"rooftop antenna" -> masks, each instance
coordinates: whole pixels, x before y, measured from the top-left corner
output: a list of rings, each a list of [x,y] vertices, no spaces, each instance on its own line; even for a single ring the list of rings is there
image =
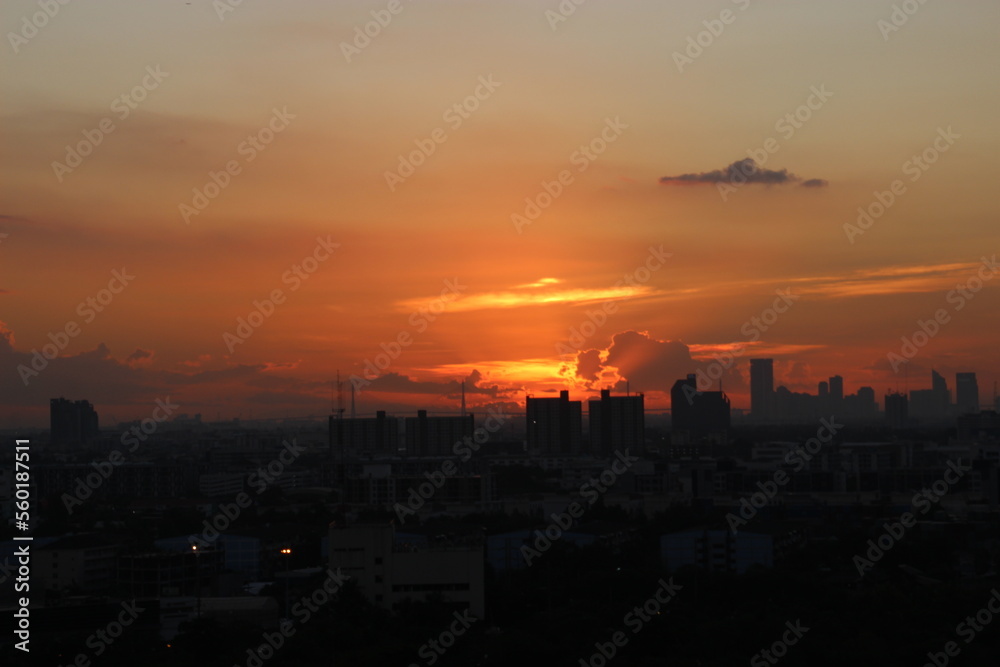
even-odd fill
[[[355,393],[355,387],[352,381],[351,388],[351,420],[356,418]]]
[[[461,384],[462,391],[461,396],[461,416],[464,417],[466,416],[466,408],[465,385],[465,381],[463,380]]]
[[[344,407],[344,403],[343,386],[340,377],[340,372],[338,368],[337,375],[337,414],[339,419],[343,419]]]
[[[631,381],[627,380],[626,385],[626,396],[628,397],[630,394],[630,382]]]

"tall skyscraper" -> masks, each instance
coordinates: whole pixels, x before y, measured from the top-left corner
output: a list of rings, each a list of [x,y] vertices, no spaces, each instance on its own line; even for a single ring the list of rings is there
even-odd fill
[[[758,422],[774,419],[774,390],[773,359],[765,359],[759,358],[750,360],[751,392],[751,416]]]
[[[546,454],[562,455],[579,453],[581,448],[582,426],[582,401],[569,401],[569,391],[563,390],[558,398],[542,398],[526,397],[526,425],[528,448],[534,450],[539,450]]]
[[[830,398],[832,405],[836,408],[842,402],[844,397],[843,382],[843,377],[836,375],[829,378],[829,386]]]
[[[644,395],[610,396],[610,390],[602,389],[599,400],[590,400],[588,404],[588,414],[591,450],[595,455],[610,456],[616,451],[624,451],[627,447],[633,455],[643,451],[645,442]]]
[[[99,418],[91,403],[85,400],[71,401],[64,398],[52,398],[50,402],[50,442],[54,444],[80,444],[99,435]]]
[[[975,413],[979,411],[979,390],[975,372],[956,373],[956,408],[959,415],[964,414]]]
[[[908,400],[906,394],[893,392],[885,395],[884,399],[885,415],[885,419],[888,426],[895,429],[904,428],[908,423]]]
[[[909,397],[910,411],[915,419],[925,422],[942,421],[948,416],[950,405],[950,394],[947,388],[946,379],[935,371],[931,370],[932,389],[911,391]]]
[[[676,381],[671,390],[671,408],[672,428],[674,432],[685,431],[696,438],[713,433],[727,433],[730,426],[730,401],[722,391],[697,391],[696,375],[688,375],[686,379]]]
[[[948,394],[947,384],[945,378],[935,370],[932,369],[931,373],[932,381],[932,390],[941,394]]]

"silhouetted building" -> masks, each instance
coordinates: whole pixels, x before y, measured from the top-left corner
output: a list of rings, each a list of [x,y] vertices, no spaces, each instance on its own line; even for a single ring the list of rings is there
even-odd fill
[[[895,429],[903,428],[907,426],[908,422],[908,400],[906,394],[893,392],[885,395],[884,399],[885,409],[885,419],[888,426]]]
[[[417,417],[406,418],[404,424],[405,431],[404,436],[406,453],[413,456],[453,455],[455,446],[467,438],[471,439],[474,431],[474,415],[428,417],[426,410],[419,410]]]
[[[910,391],[910,411],[915,419],[925,422],[940,421],[945,419],[948,415],[950,404],[950,395],[944,378],[932,369],[932,388],[927,390]]]
[[[878,406],[873,388],[865,386],[859,388],[855,394],[844,397],[841,403],[841,407],[839,413],[835,406],[832,412],[836,415],[841,415],[846,419],[857,421],[868,421],[877,417],[878,413]]]
[[[485,615],[484,568],[485,557],[482,537],[436,541],[420,534],[397,534],[393,524],[356,524],[346,527],[331,524],[329,541],[330,569],[356,580],[360,592],[371,603],[386,610],[397,611],[404,600],[418,601],[437,598],[458,609],[468,609],[471,615],[482,619]]]
[[[759,422],[774,419],[774,390],[773,359],[750,359],[751,390],[751,415],[754,420]]]
[[[671,389],[672,449],[675,454],[696,456],[712,453],[711,446],[727,444],[731,418],[730,401],[723,391],[698,391],[696,376],[690,373],[686,379],[676,381]],[[701,447],[702,442],[709,447]]]
[[[197,552],[189,549],[185,551],[168,552],[164,551],[135,554],[123,554],[118,557],[118,591],[126,597],[174,597],[184,595],[197,596],[204,585],[224,570],[224,551],[220,549],[203,549]]]
[[[669,572],[675,572],[684,566],[695,566],[709,572],[722,572],[742,574],[754,566],[772,567],[774,563],[774,536],[744,531],[735,532],[727,529],[700,529],[696,528],[660,536],[660,546],[663,563]]]
[[[589,400],[588,405],[588,414],[591,452],[603,456],[611,456],[617,451],[624,451],[627,447],[633,455],[643,451],[645,439],[644,394],[624,396],[610,396],[610,390],[604,389],[600,393],[600,400]]]
[[[988,410],[976,413],[966,413],[956,417],[958,440],[965,441],[979,440],[983,442],[1000,440],[1000,414],[995,411]]]
[[[932,385],[932,389],[937,392],[945,394],[948,394],[947,384],[945,378],[934,370],[932,369],[931,373]]]
[[[840,413],[831,405],[830,396],[824,406],[818,397],[804,392],[794,392],[783,386],[778,386],[773,395],[772,421],[787,423],[813,423],[821,414]]]
[[[72,401],[62,398],[50,399],[50,442],[54,444],[79,444],[99,436],[99,424],[98,415],[91,404],[87,400]]]
[[[344,449],[349,451],[354,455],[398,455],[400,444],[399,420],[394,417],[387,417],[385,411],[378,411],[375,418],[361,418],[339,419],[335,416],[330,416],[330,448],[335,455]]]
[[[31,566],[32,588],[37,581],[38,589],[68,594],[95,593],[106,593],[111,591],[115,583],[117,557],[121,547],[114,539],[94,533],[69,534],[32,552]]]
[[[971,413],[975,413],[979,411],[979,393],[976,375],[974,372],[956,373],[956,408],[959,415]]]
[[[562,390],[558,398],[542,398],[526,397],[526,426],[528,447],[532,450],[539,450],[547,454],[575,454],[580,452],[582,428],[582,401],[569,401],[568,391]]]
[[[843,400],[844,396],[843,385],[843,377],[836,375],[829,378],[829,386],[830,398],[833,403],[835,410],[839,403]]]

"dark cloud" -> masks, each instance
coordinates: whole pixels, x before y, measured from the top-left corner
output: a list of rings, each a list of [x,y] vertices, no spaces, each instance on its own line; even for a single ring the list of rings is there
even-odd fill
[[[360,390],[407,394],[424,394],[454,397],[460,396],[462,389],[462,380],[451,380],[442,382],[434,381],[422,381],[411,379],[409,376],[394,372],[388,372],[372,380],[367,380]],[[496,385],[479,385],[483,377],[478,370],[474,370],[464,378],[466,395],[482,395],[494,398],[508,395],[508,391]]]
[[[576,362],[576,372],[577,376],[589,382],[593,382],[597,381],[603,368],[601,357],[601,351],[596,349],[591,349],[579,353]]]
[[[830,184],[827,180],[823,179],[814,178],[803,181],[801,184],[802,187],[825,187]]]
[[[626,331],[613,335],[611,344],[601,357],[601,350],[588,350],[577,354],[576,374],[579,378],[588,382],[596,381],[604,369],[615,368],[621,377],[630,381],[632,391],[667,391],[676,379],[684,377],[695,370],[697,364],[691,357],[688,347],[680,341],[662,341],[652,338],[646,332]]]
[[[805,187],[819,187],[827,184],[826,180],[813,178],[804,181],[799,177],[791,173],[786,169],[772,170],[761,167],[750,157],[734,162],[723,169],[696,173],[687,173],[675,176],[667,176],[661,177],[659,182],[663,184],[675,184],[686,185],[727,183],[733,185],[741,185],[747,183],[752,183],[770,185],[776,185],[799,182]]]
[[[14,337],[12,332],[3,321],[0,321],[0,355],[12,354],[14,350]]]
[[[145,417],[156,399],[169,397],[180,405],[196,404],[204,410],[234,412],[251,396],[270,391],[275,401],[271,406],[276,412],[311,403],[320,411],[329,401],[330,383],[309,382],[283,377],[268,369],[269,364],[233,366],[190,373],[161,370],[154,367],[155,352],[139,348],[123,359],[116,358],[103,342],[93,349],[69,354],[64,352],[52,359],[46,359],[39,351],[44,345],[23,352],[16,347],[13,332],[0,320],[0,368],[6,369],[0,376],[0,423],[16,418],[19,425],[28,419],[40,424],[46,423],[49,399],[58,396],[91,400],[104,420],[113,415],[116,419]]]
[[[695,369],[695,363],[692,359],[687,345],[678,341],[662,341],[652,338],[646,332],[627,331],[613,335],[604,364],[617,368],[622,376],[630,381],[634,390],[662,390],[667,391],[676,379],[684,377]]]
[[[133,367],[150,363],[154,357],[154,353],[151,351],[138,348],[124,360],[128,365]]]

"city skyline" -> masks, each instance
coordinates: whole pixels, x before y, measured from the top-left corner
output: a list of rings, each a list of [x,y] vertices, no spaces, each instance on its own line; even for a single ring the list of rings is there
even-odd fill
[[[610,428],[617,433],[624,427],[633,439],[644,431],[643,415],[657,413],[670,416],[673,431],[729,431],[731,414],[745,425],[811,424],[821,417],[842,418],[851,423],[889,426],[893,428],[918,427],[951,423],[955,418],[981,412],[1000,412],[1000,395],[981,396],[975,372],[956,373],[954,392],[944,377],[931,370],[931,388],[879,393],[865,385],[848,395],[843,392],[843,378],[837,375],[818,383],[816,394],[792,391],[783,385],[767,384],[773,359],[751,359],[759,365],[765,380],[752,389],[751,404],[759,406],[758,412],[733,407],[726,391],[700,388],[696,373],[676,380],[670,389],[670,407],[648,407],[643,392],[614,393],[611,388],[600,388],[598,392],[571,397],[569,390],[560,390],[558,396],[536,396],[526,392],[523,403],[482,405],[480,411],[468,409],[463,398],[460,410],[380,409],[370,412],[358,411],[355,404],[348,408],[342,391],[336,398],[328,415],[309,415],[303,420],[328,420],[332,446],[350,440],[367,442],[367,447],[378,451],[402,436],[437,439],[449,443],[461,440],[458,432],[472,432],[477,414],[480,420],[517,418],[525,420],[524,427],[528,440],[547,439],[572,453],[579,453],[580,435],[596,433],[598,439],[611,437],[603,431]],[[63,397],[50,399],[50,438],[52,442],[83,441],[99,437],[95,407],[88,400],[70,400]],[[179,426],[281,423],[282,418],[215,420],[200,413],[172,414],[177,405],[167,407]],[[553,435],[533,433],[532,421],[540,415],[561,425]],[[568,420],[575,423],[572,433],[562,433]],[[128,420],[110,425],[106,430],[128,426]],[[427,423],[444,434],[426,433]],[[909,404],[915,405],[908,420]],[[407,450],[417,446],[408,440]]]
[[[939,417],[951,416],[952,411],[976,412],[980,409],[1000,410],[1000,394],[995,387],[981,388],[976,371],[959,371],[954,374],[952,384],[934,369],[929,369],[930,386],[925,386],[921,379],[906,376],[895,386],[875,387],[848,382],[845,392],[844,377],[837,375],[818,381],[811,388],[804,383],[776,381],[773,374],[774,358],[750,358],[732,367],[744,366],[747,391],[736,393],[743,400],[732,406],[735,414],[749,415],[760,424],[775,418],[778,400],[785,399],[782,410],[794,410],[787,401],[796,397],[825,399],[824,405],[843,405],[843,398],[851,399],[870,391],[876,411],[886,412],[886,398],[892,394],[913,398],[939,391],[944,382],[944,398],[948,412],[932,411]],[[475,405],[466,403],[466,381],[451,382],[458,389],[426,402],[402,403],[359,403],[351,386],[357,386],[358,378],[331,382],[324,412],[291,414],[254,414],[253,410],[244,407],[235,415],[205,412],[197,406],[189,406],[180,413],[188,419],[197,414],[204,422],[237,420],[278,421],[285,419],[325,419],[328,415],[341,418],[355,414],[360,417],[370,417],[386,413],[402,415],[417,412],[446,415],[461,415],[500,406],[522,416],[527,413],[527,401],[532,398],[545,398],[571,392],[565,389],[552,389],[537,393],[526,390],[504,394],[497,400],[488,400]],[[666,405],[659,401],[645,404],[644,412],[670,414],[678,383],[684,382],[683,376],[670,381],[668,390],[635,391],[626,379],[610,386],[591,386],[572,390],[586,405],[608,393],[624,396],[666,395]],[[729,371],[727,365],[717,357],[686,376],[694,391],[700,394],[724,392],[728,404],[734,397],[719,379],[712,381],[709,374],[719,367]],[[38,411],[44,418],[16,425],[15,428],[39,428],[50,421],[48,410],[41,406]],[[763,369],[761,381],[756,385],[753,377],[755,364]],[[60,392],[58,398],[49,398],[47,402],[66,401],[66,392]],[[138,418],[125,418],[116,423],[134,421]],[[87,404],[87,398],[75,402]]]

